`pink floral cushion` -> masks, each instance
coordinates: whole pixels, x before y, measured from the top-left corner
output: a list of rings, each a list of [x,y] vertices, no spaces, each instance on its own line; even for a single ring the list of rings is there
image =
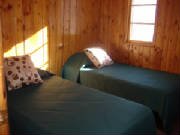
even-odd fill
[[[17,56],[9,57],[4,59],[4,67],[5,75],[7,80],[8,86],[8,90],[11,91],[11,90],[20,88],[24,85],[27,85],[41,83],[43,82],[39,75],[37,70],[34,66],[29,55],[24,55],[26,56]]]
[[[113,63],[112,59],[110,57],[103,49],[99,48],[89,48],[85,49],[85,52],[86,54],[92,62],[97,68],[101,68],[105,66],[112,65]]]

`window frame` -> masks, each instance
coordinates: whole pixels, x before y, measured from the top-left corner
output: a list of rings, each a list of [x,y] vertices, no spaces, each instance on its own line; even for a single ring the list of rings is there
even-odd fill
[[[158,7],[159,3],[159,0],[157,0],[156,7],[155,15],[154,30],[153,40],[151,41],[146,41],[134,40],[130,40],[131,26],[132,22],[131,24],[131,17],[132,3],[133,0],[128,0],[128,13],[129,11],[128,16],[128,30],[127,41],[128,43],[132,43],[136,45],[139,45],[150,46],[154,45],[156,37],[156,32],[157,34],[156,30],[157,32],[157,19],[158,9],[159,5]],[[147,23],[143,23],[141,24],[145,24]],[[146,5],[145,3],[144,5]],[[152,5],[154,5],[153,3]]]

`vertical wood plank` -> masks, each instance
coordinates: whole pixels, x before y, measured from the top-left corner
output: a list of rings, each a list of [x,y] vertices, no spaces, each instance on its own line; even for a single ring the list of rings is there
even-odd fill
[[[13,36],[15,36],[16,44],[16,56],[17,54],[19,55],[23,55],[25,54],[24,49],[24,39],[23,41],[24,37],[23,27],[24,23],[23,10],[22,5],[23,7],[22,2],[22,0],[17,0],[15,4],[15,8],[16,20],[16,34]]]
[[[63,17],[64,11],[64,0],[57,0],[57,2],[56,7],[57,5],[56,11],[57,15],[56,13],[57,17],[55,17],[60,19],[57,19],[57,27],[56,25],[57,31],[57,48],[58,46],[56,57],[57,61],[56,63],[57,65],[56,64],[57,70],[56,72],[59,76],[60,72],[60,71],[63,65],[63,46],[61,48],[61,45],[63,45],[63,24],[64,20],[63,21],[64,17],[63,19],[64,15]]]
[[[4,75],[3,66],[3,52],[2,37],[2,31],[1,27],[2,29],[1,21],[1,17],[2,13],[0,8],[0,111],[5,110],[7,110],[7,97],[5,85],[5,80],[3,79],[5,79]]]
[[[57,35],[56,28],[56,2],[55,0],[51,0],[50,2],[49,0],[48,7],[48,12],[49,10],[48,14],[49,13],[48,15],[49,19],[48,17],[49,37],[49,43],[50,49],[49,47],[50,57],[49,55],[50,59],[50,71],[54,73],[56,73],[57,69],[56,65],[57,59],[56,60],[57,43],[56,45],[57,41],[57,37],[56,33]]]
[[[63,45],[64,47],[63,52],[64,50],[63,57],[63,64],[66,62],[69,56],[70,50],[70,37],[71,39],[70,34],[70,23],[71,21],[70,14],[71,0],[65,0],[64,3],[64,16],[63,25],[64,23],[63,28],[63,35],[64,39],[63,42],[64,40]]]
[[[7,0],[2,2],[2,19],[3,17],[2,25],[2,29],[3,41],[2,41],[4,46],[3,46],[4,48],[5,56],[10,55],[15,56],[16,54],[16,46],[15,48],[16,42],[14,34],[15,36],[16,34],[16,22],[15,5],[15,1]]]

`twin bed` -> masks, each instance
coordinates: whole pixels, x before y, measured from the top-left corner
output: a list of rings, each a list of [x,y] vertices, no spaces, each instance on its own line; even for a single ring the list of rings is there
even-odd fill
[[[153,112],[156,112],[162,121],[164,129],[168,130],[170,126],[177,118],[179,111],[179,77],[178,75],[130,66],[125,64],[117,63],[100,69],[94,68],[89,60],[84,53],[79,53],[74,55],[67,61],[62,70],[61,75],[63,78],[56,76],[46,71],[39,70],[39,74],[44,81],[43,83],[24,87],[12,91],[8,91],[8,106],[10,129],[12,135],[74,135],[152,135],[156,135],[156,131],[157,129]],[[73,82],[77,82],[84,85],[80,85]]]
[[[179,75],[173,74],[168,73],[164,72],[141,68],[120,63],[114,63],[113,65],[105,67],[99,69],[94,67],[88,58],[84,53],[77,53],[69,58],[69,59],[65,64],[60,75],[64,78],[72,81],[77,82],[88,87],[95,88],[104,92],[112,94],[144,105],[149,107],[156,115],[159,121],[159,118],[163,127],[167,131],[169,131],[173,123],[178,119],[179,115],[179,108],[180,84],[179,86],[180,79]]]
[[[41,75],[44,81],[43,84],[24,87],[13,91],[8,91],[8,106],[11,134],[16,135],[84,135],[149,135],[156,135],[156,127],[153,115],[149,108],[137,103],[118,97],[100,91],[95,89],[86,87],[61,78],[46,72],[41,71]]]

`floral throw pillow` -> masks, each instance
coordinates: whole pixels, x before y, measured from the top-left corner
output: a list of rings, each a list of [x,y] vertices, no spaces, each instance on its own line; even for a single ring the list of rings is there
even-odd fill
[[[105,66],[112,65],[113,63],[112,59],[110,57],[103,49],[99,48],[89,48],[85,49],[85,52],[86,54],[94,65],[98,68],[101,68]]]
[[[32,63],[31,59],[29,55],[26,55],[22,56],[17,56],[9,57],[4,59],[4,67],[5,75],[7,80],[8,88],[9,91],[20,88],[24,85],[29,85],[33,84],[42,83],[43,81],[40,77],[37,70],[34,66],[33,61]]]

